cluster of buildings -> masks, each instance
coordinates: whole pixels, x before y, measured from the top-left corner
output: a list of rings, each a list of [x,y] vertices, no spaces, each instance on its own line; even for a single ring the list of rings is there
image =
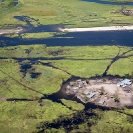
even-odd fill
[[[133,87],[131,87],[132,83],[133,82],[129,79],[125,79],[121,81],[120,80],[122,79],[115,80],[117,79],[110,80],[106,80],[104,81],[103,79],[89,80],[84,80],[84,81],[80,79],[79,80],[68,82],[65,88],[66,90],[66,94],[69,95],[73,95],[79,99],[84,103],[91,102],[98,104],[98,105],[109,104],[112,102],[113,104],[115,97],[116,93],[113,93],[107,90],[111,88],[111,87],[115,87],[111,89],[113,89],[116,90],[117,86],[122,88],[121,89],[121,90],[127,92],[130,94],[132,94],[128,92],[132,92],[133,92]],[[124,97],[126,94],[125,92]]]
[[[124,91],[130,92],[131,90],[131,88],[129,87],[132,83],[133,82],[129,79],[126,79],[122,80],[122,81],[117,83],[118,88],[119,87],[123,87]]]

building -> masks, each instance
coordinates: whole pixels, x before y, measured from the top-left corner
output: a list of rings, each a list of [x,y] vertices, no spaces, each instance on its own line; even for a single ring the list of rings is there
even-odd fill
[[[100,99],[100,101],[98,103],[102,105],[104,104],[105,100],[104,99]]]
[[[131,80],[127,79],[125,79],[122,81],[117,83],[117,86],[125,87],[131,85],[132,84]]]
[[[89,99],[93,97],[95,94],[96,93],[91,93],[88,95],[87,96]]]

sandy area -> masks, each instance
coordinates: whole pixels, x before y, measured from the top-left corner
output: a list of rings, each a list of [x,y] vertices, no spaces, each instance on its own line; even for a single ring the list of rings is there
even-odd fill
[[[20,29],[16,30],[0,30],[0,35],[4,34],[8,34],[17,33],[21,32],[23,29]]]
[[[130,91],[124,91],[124,88],[120,87],[117,86],[117,82],[122,81],[122,79],[118,79],[119,80],[115,83],[113,82],[117,80],[117,79],[113,79],[111,80],[107,78],[105,83],[102,79],[90,79],[88,84],[84,81],[78,81],[72,82],[72,85],[68,83],[68,87],[66,87],[66,94],[70,95],[72,94],[74,95],[84,103],[95,103],[93,104],[103,106],[110,107],[114,107],[119,108],[117,107],[133,106],[133,84],[127,87],[131,88],[130,89]],[[87,97],[91,95],[94,94],[91,98],[88,99]],[[80,83],[82,85],[83,82],[83,86],[78,87]],[[115,97],[118,100],[116,101],[115,102]],[[102,104],[101,101],[104,101]],[[103,94],[100,93],[102,92]]]
[[[119,87],[115,84],[106,84],[103,83],[99,84],[94,84],[88,87],[87,88],[88,92],[91,88],[91,90],[96,89],[97,90],[101,88],[102,87],[104,87],[104,89],[107,94],[108,95],[113,96],[114,95],[118,95],[118,96],[120,100],[120,102],[121,106],[120,104],[121,108],[123,106],[133,106],[133,102],[132,99],[133,101],[133,96],[132,92],[129,93],[125,92],[123,88],[121,87]],[[110,105],[114,107],[116,103],[115,102],[111,102],[112,105]],[[104,99],[105,99],[104,95],[103,98]],[[133,92],[133,89],[132,90]]]
[[[63,32],[66,32],[64,31],[71,32],[79,32],[92,31],[111,31],[124,30],[133,30],[133,25],[129,26],[117,26],[103,27],[99,27],[85,28],[73,28],[59,29]]]

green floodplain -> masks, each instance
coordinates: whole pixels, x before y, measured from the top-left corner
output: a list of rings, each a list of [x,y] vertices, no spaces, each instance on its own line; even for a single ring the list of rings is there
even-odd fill
[[[133,108],[111,109],[105,109],[97,108],[85,110],[85,106],[81,103],[71,100],[61,99],[59,103],[47,98],[47,95],[55,93],[59,91],[63,83],[72,77],[88,78],[98,76],[102,76],[106,69],[107,69],[107,75],[118,75],[122,77],[133,77],[133,48],[124,46],[64,46],[66,47],[57,46],[49,47],[45,44],[39,44],[33,45],[5,46],[0,48],[0,123],[0,133],[67,133],[133,133]],[[19,0],[17,6],[13,6],[13,0],[6,0],[0,3],[0,29],[9,29],[16,25],[26,25],[26,22],[15,19],[14,16],[28,16],[38,21],[30,20],[30,22],[35,26],[41,24],[45,25],[50,24],[70,24],[66,27],[88,27],[99,26],[122,25],[130,25],[133,21],[132,16],[127,16],[120,13],[122,7],[119,5],[106,5],[93,2],[89,2],[77,0],[49,0],[45,1],[29,0]],[[52,37],[55,33],[29,33],[18,35],[24,38],[47,38]],[[12,35],[8,35],[6,36],[14,37],[19,36],[16,34]],[[132,9],[132,6],[126,6],[127,9]],[[39,99],[44,96],[43,100]],[[111,0],[115,2],[119,0]],[[115,56],[118,59],[114,60]],[[110,66],[108,70],[106,67]],[[11,99],[17,99],[15,100],[9,100]]]

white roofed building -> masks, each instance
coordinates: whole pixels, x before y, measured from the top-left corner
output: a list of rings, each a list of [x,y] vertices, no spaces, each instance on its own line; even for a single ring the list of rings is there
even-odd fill
[[[122,80],[122,81],[117,83],[117,86],[125,87],[131,85],[132,84],[131,80],[127,79],[126,79]]]

